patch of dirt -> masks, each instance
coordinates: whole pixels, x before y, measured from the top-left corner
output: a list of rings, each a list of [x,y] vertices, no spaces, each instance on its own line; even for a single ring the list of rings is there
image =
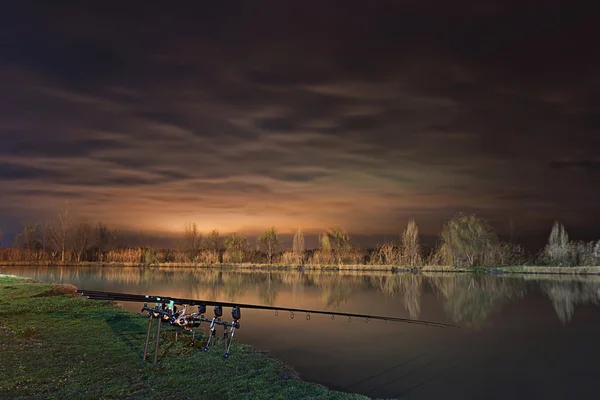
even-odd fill
[[[65,295],[71,297],[76,297],[77,295],[76,293],[77,287],[73,285],[67,284],[55,284],[51,289],[39,294],[31,297],[47,297]]]

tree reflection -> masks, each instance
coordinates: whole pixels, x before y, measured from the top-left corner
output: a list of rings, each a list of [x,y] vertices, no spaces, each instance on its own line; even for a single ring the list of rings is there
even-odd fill
[[[554,308],[560,320],[564,325],[572,319],[576,305],[592,304],[596,305],[600,304],[600,282],[598,277],[580,278],[566,277],[555,277],[545,279],[540,285],[543,291],[552,302]]]
[[[347,302],[352,293],[352,286],[343,281],[342,277],[336,275],[331,278],[328,284],[324,285],[323,284],[321,296],[322,300],[327,307],[338,307],[343,304]]]
[[[499,309],[503,304],[513,299],[523,297],[525,293],[525,285],[523,279],[491,276],[479,276],[454,274],[439,276],[429,276],[428,279],[434,289],[443,300],[445,312],[449,315],[454,322],[470,328],[480,329],[488,320],[492,312]]]
[[[423,278],[422,275],[418,275],[411,274],[407,278],[402,280],[403,294],[404,303],[405,307],[409,314],[411,318],[417,319],[419,317],[421,310],[421,295]]]
[[[269,272],[264,283],[258,286],[258,297],[261,302],[261,304],[270,306],[275,304],[276,299],[278,294],[277,283],[273,281],[272,273]]]
[[[377,288],[383,293],[389,296],[394,296],[401,293],[403,297],[403,303],[406,310],[411,318],[416,319],[419,317],[421,310],[421,297],[423,281],[423,275],[419,274],[392,274],[394,275],[372,277],[371,282],[373,283],[373,287]]]
[[[231,302],[234,302],[244,294],[245,290],[244,286],[246,282],[243,275],[237,274],[232,275],[228,275],[223,279],[224,283],[223,283],[225,295],[226,299]]]

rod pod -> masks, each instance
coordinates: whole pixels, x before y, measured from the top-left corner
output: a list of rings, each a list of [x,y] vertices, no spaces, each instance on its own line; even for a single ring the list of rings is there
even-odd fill
[[[145,361],[147,357],[148,346],[149,342],[150,334],[152,323],[153,317],[151,312],[148,319],[149,319],[148,324],[146,338],[143,355],[143,361]]]
[[[156,366],[157,363],[157,360],[159,347],[160,333],[162,318],[158,318],[157,330],[156,337],[156,341],[154,358],[153,362]]]

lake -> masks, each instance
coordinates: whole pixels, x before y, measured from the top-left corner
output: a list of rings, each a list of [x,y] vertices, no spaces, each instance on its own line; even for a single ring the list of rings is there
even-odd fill
[[[413,274],[334,272],[263,271],[207,269],[87,267],[0,267],[0,273],[31,277],[43,281],[69,283],[87,289],[166,296],[395,316],[436,321],[460,325],[462,329],[442,328],[359,319],[314,315],[308,320],[298,312],[292,320],[289,313],[242,309],[241,329],[236,332],[236,339],[267,351],[293,367],[304,380],[320,383],[333,389],[379,397],[476,399],[539,398],[596,398],[600,385],[597,381],[600,370],[600,276],[566,276],[435,274]],[[129,311],[140,312],[140,304],[124,304]],[[230,308],[223,315],[230,321]],[[236,362],[234,352],[228,362]]]

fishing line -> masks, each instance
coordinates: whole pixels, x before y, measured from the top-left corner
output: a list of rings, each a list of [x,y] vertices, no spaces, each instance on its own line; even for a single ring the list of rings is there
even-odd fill
[[[395,382],[424,368],[443,358],[443,356],[441,356],[431,361],[408,372],[396,378],[384,383],[382,386],[377,387],[366,393],[367,395],[384,388],[389,385]]]
[[[459,365],[460,364],[456,363],[448,368],[444,369],[431,377],[418,383],[418,384],[414,385],[403,391],[398,394],[398,398],[399,397],[411,391],[424,384],[428,383],[447,372]]]
[[[393,366],[373,375],[367,377],[361,380],[343,388],[340,390],[346,390],[371,379],[379,376],[385,374],[385,373],[400,367],[409,363],[425,355],[428,355],[428,353],[423,353],[421,354],[416,356],[410,359]],[[401,358],[404,354],[400,356]]]

